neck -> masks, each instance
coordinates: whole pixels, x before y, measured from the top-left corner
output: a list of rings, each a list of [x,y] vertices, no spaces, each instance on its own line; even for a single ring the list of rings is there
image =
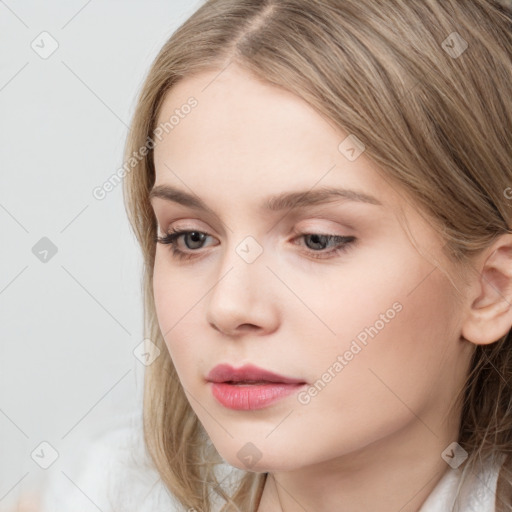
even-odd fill
[[[326,512],[397,512],[417,512],[449,467],[441,457],[442,453],[453,440],[458,438],[458,424],[432,430],[415,417],[408,426],[355,452],[351,452],[340,457],[292,471],[269,473],[263,491],[257,512],[301,512],[312,510]]]

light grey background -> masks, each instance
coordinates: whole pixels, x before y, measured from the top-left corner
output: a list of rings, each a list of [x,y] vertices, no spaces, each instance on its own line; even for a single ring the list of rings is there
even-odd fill
[[[94,198],[91,190],[102,185],[122,164],[122,150],[138,91],[154,57],[173,31],[204,2],[187,0],[122,1],[118,0],[28,1],[0,0],[0,236],[0,510],[7,510],[22,494],[41,485],[53,474],[71,474],[78,447],[127,412],[141,406],[143,366],[132,352],[142,342],[141,259],[136,241],[128,226],[120,184],[101,201]],[[60,456],[47,470],[40,467],[30,456],[36,448],[41,460],[52,452],[42,441],[49,443]],[[56,255],[44,254],[44,236],[57,247]],[[56,43],[58,47],[50,56],[46,55]]]

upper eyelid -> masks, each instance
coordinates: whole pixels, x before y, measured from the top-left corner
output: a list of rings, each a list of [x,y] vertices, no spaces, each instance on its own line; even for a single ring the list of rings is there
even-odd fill
[[[208,231],[201,228],[189,228],[187,227],[171,228],[170,233],[164,230],[158,224],[157,229],[157,234],[164,236],[177,233],[182,234],[187,234],[193,232],[198,232],[214,238],[218,238]],[[319,234],[327,236],[353,236],[346,234],[340,234],[336,233],[329,229],[313,228],[303,228],[301,229],[295,228],[292,229],[293,234],[297,235],[312,234]]]
[[[331,213],[332,212],[322,210],[314,214],[313,213],[311,218],[306,217],[296,220],[296,218],[293,214],[288,217],[292,219],[290,222],[294,225],[298,223],[324,222],[328,222],[332,224],[338,224],[338,228],[307,226],[296,231],[304,232],[308,230],[309,233],[336,234],[332,232],[339,228],[350,231],[355,231],[355,223],[347,218],[342,221],[336,221]],[[195,219],[189,220],[188,216],[183,219],[178,219],[162,222],[158,222],[158,217],[155,213],[157,220],[157,230],[159,227],[161,231],[165,233],[161,228],[162,224],[170,225],[181,222],[194,222],[192,223],[203,222],[199,219]],[[208,229],[195,226],[190,227],[186,226],[180,226],[172,228],[181,231],[195,231],[206,232],[207,234],[211,234]],[[270,226],[274,227],[276,223],[272,222]],[[223,234],[224,229],[220,229],[220,233]]]

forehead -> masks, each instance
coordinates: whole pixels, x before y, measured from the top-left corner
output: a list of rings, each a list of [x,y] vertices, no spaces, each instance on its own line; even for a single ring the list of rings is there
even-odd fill
[[[183,79],[168,92],[159,114],[158,124],[162,124],[180,112],[192,97],[198,104],[171,129],[166,143],[177,153],[185,152],[183,144],[193,140],[195,154],[208,152],[212,155],[237,156],[242,160],[257,157],[262,160],[268,157],[276,158],[285,153],[312,152],[326,160],[336,152],[340,134],[308,104],[293,93],[258,80],[232,64],[222,72],[207,72]]]

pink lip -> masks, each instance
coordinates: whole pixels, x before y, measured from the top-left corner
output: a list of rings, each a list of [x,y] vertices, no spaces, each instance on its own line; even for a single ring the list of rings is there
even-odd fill
[[[221,364],[214,367],[210,372],[206,378],[208,381],[215,382],[223,382],[260,381],[264,381],[274,383],[297,384],[304,384],[303,380],[290,378],[262,369],[252,365],[245,365],[237,369],[234,368],[226,364]]]
[[[237,369],[222,363],[211,370],[206,379],[211,383],[212,393],[219,403],[228,408],[238,410],[254,410],[263,408],[280,399],[292,393],[305,384],[302,380],[287,377],[250,365],[245,365]]]

